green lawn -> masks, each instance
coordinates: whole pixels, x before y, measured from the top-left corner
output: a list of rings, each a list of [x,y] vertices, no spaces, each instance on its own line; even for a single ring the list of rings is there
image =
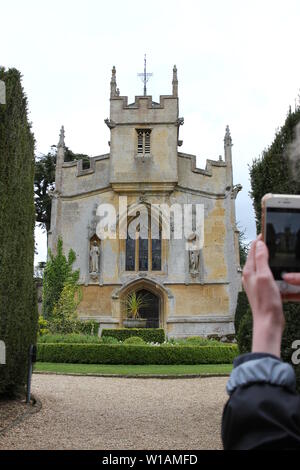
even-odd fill
[[[180,365],[116,365],[94,364],[80,364],[58,363],[53,363],[39,362],[34,365],[34,370],[41,372],[68,373],[76,374],[123,375],[175,375],[202,375],[213,374],[211,375],[225,374],[229,375],[232,369],[232,364],[214,364]]]

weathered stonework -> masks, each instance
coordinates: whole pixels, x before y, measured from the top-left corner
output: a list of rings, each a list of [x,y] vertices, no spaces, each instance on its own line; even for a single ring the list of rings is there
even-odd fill
[[[231,136],[227,127],[224,142],[224,160],[207,160],[205,169],[196,168],[196,156],[178,152],[179,138],[179,128],[183,121],[178,112],[178,90],[177,69],[173,69],[173,95],[160,96],[160,103],[154,103],[151,96],[137,96],[134,103],[128,104],[127,97],[120,96],[116,85],[116,72],[114,68],[111,82],[110,117],[105,121],[110,129],[110,153],[90,158],[90,168],[83,170],[82,162],[64,162],[64,130],[62,129],[58,150],[56,173],[56,189],[53,194],[52,203],[51,229],[49,233],[49,246],[55,252],[58,237],[62,236],[65,252],[72,248],[77,256],[74,268],[80,268],[80,281],[83,287],[83,298],[79,307],[79,314],[82,319],[93,318],[100,322],[100,327],[122,327],[124,315],[123,301],[130,292],[140,289],[148,290],[158,298],[159,312],[159,323],[170,336],[181,337],[193,335],[228,334],[234,331],[233,322],[237,296],[241,284],[240,275],[238,239],[238,231],[235,220],[235,199],[240,188],[233,185],[232,172]],[[116,238],[98,241],[96,237],[97,215],[96,211],[99,204],[108,203],[119,210],[119,196],[126,196],[129,208],[141,202],[150,208],[152,204],[204,204],[204,246],[195,254],[196,258],[189,257],[185,239],[162,240],[161,271],[125,271],[125,240],[118,238],[119,219],[116,226]],[[138,153],[138,130],[149,129],[151,133],[151,150],[147,153]],[[99,273],[91,273],[91,244],[95,239],[99,250]]]

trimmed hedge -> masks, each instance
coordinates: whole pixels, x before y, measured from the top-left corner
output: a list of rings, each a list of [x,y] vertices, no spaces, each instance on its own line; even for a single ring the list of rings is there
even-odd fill
[[[38,323],[38,314],[33,264],[34,260],[34,232],[35,216],[33,183],[34,179],[34,138],[28,118],[28,110],[27,99],[21,83],[21,73],[13,68],[6,71],[0,66],[0,79],[6,83],[6,105],[0,105],[0,340],[5,342],[6,350],[6,365],[0,365],[0,394],[14,395],[23,390],[26,383],[28,367],[28,357],[30,345],[36,342]]]
[[[164,329],[160,328],[124,328],[122,329],[103,329],[101,336],[109,336],[114,337],[123,342],[126,339],[133,336],[142,338],[146,343],[164,343],[165,339],[165,334]]]
[[[158,346],[128,345],[118,344],[114,345],[102,344],[51,344],[38,344],[37,360],[41,362],[66,363],[99,364],[217,364],[232,363],[233,359],[238,355],[238,349],[236,345],[228,346],[174,346],[166,345]]]
[[[79,333],[86,335],[91,335],[98,336],[99,324],[99,323],[93,320],[87,320],[81,321],[83,320],[77,320],[75,323],[75,332],[81,334]]]
[[[144,345],[146,344],[144,340],[140,337],[134,336],[130,336],[132,337],[127,338],[124,340],[124,344],[129,344]]]
[[[47,334],[43,335],[38,338],[38,343],[46,343],[50,344],[57,343],[95,343],[100,344],[101,340],[98,336],[92,335],[87,335],[75,333],[73,334],[65,334],[67,335],[59,334]]]

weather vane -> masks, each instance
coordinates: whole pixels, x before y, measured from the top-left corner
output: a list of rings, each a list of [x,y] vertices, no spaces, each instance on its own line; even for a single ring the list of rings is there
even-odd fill
[[[144,96],[148,95],[147,94],[147,90],[146,85],[150,77],[154,76],[153,75],[152,73],[147,73],[146,70],[146,55],[145,53],[144,60],[144,71],[143,73],[139,73],[137,74],[142,80],[144,84]]]

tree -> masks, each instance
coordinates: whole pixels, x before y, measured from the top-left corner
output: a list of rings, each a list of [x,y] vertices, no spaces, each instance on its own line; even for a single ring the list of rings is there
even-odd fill
[[[52,318],[54,307],[59,300],[66,282],[73,283],[73,284],[77,282],[79,278],[79,270],[72,271],[72,266],[76,259],[75,251],[70,250],[67,259],[63,252],[63,241],[59,237],[57,245],[57,253],[55,257],[49,248],[48,250],[49,258],[44,269],[43,292],[43,317],[48,320]]]
[[[290,109],[283,126],[278,130],[272,143],[269,148],[263,151],[261,157],[255,159],[250,167],[251,190],[250,195],[253,201],[256,219],[256,223],[258,234],[261,230],[261,199],[264,194],[275,192],[278,194],[300,194],[300,184],[299,175],[294,175],[290,164],[288,150],[290,144],[295,136],[295,127],[300,121],[300,106],[293,113]]]
[[[49,323],[51,333],[59,333],[63,334],[74,333],[78,330],[78,321],[77,308],[82,298],[81,287],[77,284],[76,279],[72,278],[68,278],[65,283],[58,301],[54,306],[52,317]]]
[[[55,190],[55,166],[56,156],[53,152],[49,152],[47,155],[43,155],[36,160],[35,167],[34,189],[35,197],[36,220],[41,226],[45,228],[47,232],[50,230],[51,206],[51,202],[50,191]]]
[[[6,83],[6,105],[0,105],[0,339],[6,343],[6,365],[0,366],[0,394],[15,394],[24,387],[28,369],[28,356],[30,345],[36,342],[38,315],[33,271],[34,251],[34,230],[35,218],[33,186],[34,182],[34,139],[28,117],[27,99],[22,88],[20,71],[13,69],[6,70],[0,67],[0,79]]]
[[[290,109],[283,126],[278,130],[272,143],[268,149],[263,152],[261,157],[254,160],[250,168],[251,186],[251,195],[253,202],[256,218],[257,231],[261,232],[261,199],[264,194],[269,192],[280,194],[300,194],[300,179],[299,174],[295,173],[291,164],[289,151],[290,145],[295,137],[295,127],[300,121],[300,106],[293,113]],[[283,359],[290,362],[293,351],[291,347],[293,341],[300,338],[300,303],[284,303],[284,312],[286,321],[286,325],[282,342],[282,355]],[[244,351],[251,347],[248,334],[250,322],[249,318],[245,318],[241,323],[238,336],[240,337],[242,342],[238,340],[240,349]],[[300,371],[299,367],[295,366],[297,378],[297,387],[300,392]],[[245,344],[244,338],[248,338]]]
[[[55,145],[53,145],[50,152],[41,155],[36,158],[35,169],[34,188],[35,198],[36,220],[40,225],[41,227],[45,228],[47,232],[50,230],[51,214],[51,193],[55,188],[55,169],[57,149]],[[65,149],[65,160],[66,162],[78,160],[83,160],[83,168],[88,168],[90,160],[87,154],[79,154],[73,153],[67,146]]]
[[[241,268],[243,268],[246,262],[248,254],[249,248],[249,243],[246,242],[246,237],[245,230],[239,229],[239,244],[240,260],[240,264]]]

